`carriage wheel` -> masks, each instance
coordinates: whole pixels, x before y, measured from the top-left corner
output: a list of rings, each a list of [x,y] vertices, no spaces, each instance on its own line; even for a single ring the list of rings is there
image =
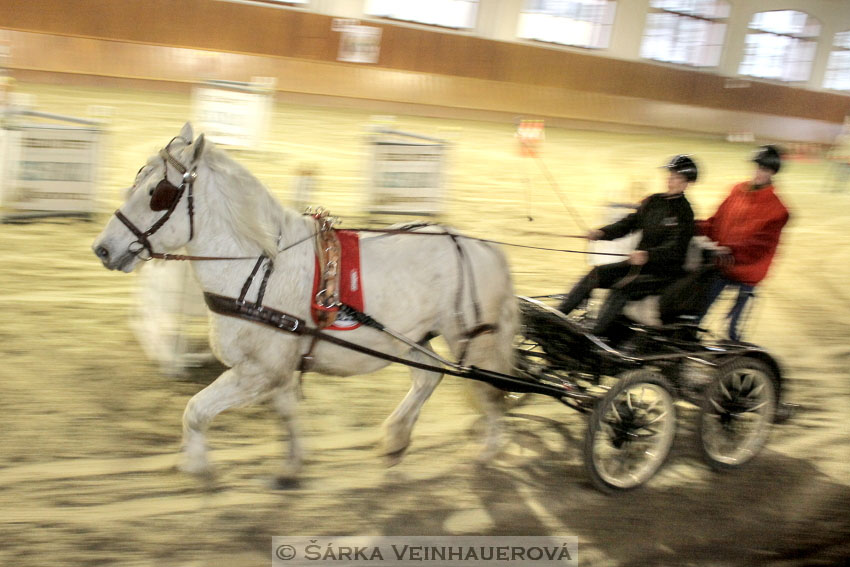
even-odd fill
[[[674,401],[668,381],[660,373],[644,370],[633,370],[621,374],[618,381],[599,402],[591,415],[584,446],[585,466],[595,487],[607,493],[634,489],[650,479],[661,466],[669,453],[675,434],[675,414]]]
[[[719,368],[715,380],[706,388],[699,417],[699,445],[704,458],[713,469],[722,470],[738,467],[746,463],[754,457],[766,442],[776,407],[776,376],[769,366],[759,360],[748,357],[733,360]]]

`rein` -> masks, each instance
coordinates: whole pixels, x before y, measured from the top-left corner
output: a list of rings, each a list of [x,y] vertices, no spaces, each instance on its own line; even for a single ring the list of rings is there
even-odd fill
[[[189,218],[189,242],[194,238],[194,211],[193,186],[197,176],[197,166],[186,167],[172,155],[169,149],[173,139],[158,153],[165,164],[164,176],[152,192],[150,206],[153,211],[165,210],[165,214],[158,219],[145,231],[141,230],[117,208],[114,214],[138,240],[130,244],[130,252],[140,257],[144,261],[155,259],[170,261],[231,261],[255,259],[257,256],[231,256],[225,257],[186,255],[155,252],[149,240],[170,218],[182,198],[183,194],[187,194],[187,211]],[[426,236],[449,236],[455,241],[460,238],[504,246],[554,252],[622,257],[628,255],[617,253],[591,252],[580,250],[554,248],[525,245],[446,232],[414,232],[415,228],[430,226],[427,222],[397,229],[352,228],[347,230],[360,233],[399,234]],[[183,176],[179,188],[170,183],[167,178],[167,164],[171,164]],[[318,236],[321,230],[276,251],[282,252]],[[586,238],[578,235],[561,235],[568,238]],[[147,255],[140,255],[143,251],[147,251]]]
[[[345,229],[353,232],[378,233],[391,235],[396,234],[401,234],[423,236],[447,236],[511,247],[565,253],[592,255],[624,257],[628,254],[617,253],[591,252],[579,250],[553,248],[525,245],[446,232],[414,232],[410,230],[398,229],[385,229],[351,228]],[[143,260],[158,259],[172,261],[205,261],[228,260],[255,260],[257,256],[225,257],[197,256],[151,252],[148,257],[142,257]],[[297,245],[315,238],[318,233],[313,233],[277,251],[281,253]],[[563,235],[568,238],[586,238],[578,235]],[[116,216],[121,212],[116,211]]]
[[[563,249],[525,245],[476,237],[460,234],[454,234],[447,232],[414,232],[408,229],[381,229],[359,228],[350,228],[351,231],[371,233],[396,234],[408,234],[422,236],[449,236],[504,246],[546,251],[591,255],[616,256],[621,257],[628,256],[628,254],[616,253],[592,252],[568,249]],[[586,239],[586,236],[574,235],[560,235],[566,238]],[[432,225],[417,225],[412,228],[418,228],[421,226],[434,226]]]

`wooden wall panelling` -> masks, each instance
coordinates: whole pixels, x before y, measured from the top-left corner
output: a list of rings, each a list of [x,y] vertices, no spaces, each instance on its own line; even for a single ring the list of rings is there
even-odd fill
[[[350,80],[343,68],[375,68],[361,64],[335,64],[340,34],[331,31],[331,17],[297,10],[279,9],[208,0],[76,0],[73,4],[60,0],[5,0],[0,17],[0,27],[37,32],[12,48],[17,66],[24,68],[167,80],[193,81],[202,78],[230,78],[247,81],[245,66],[223,52],[303,59],[337,65],[329,68]],[[379,22],[383,34],[379,66],[388,70],[413,72],[399,75],[380,74],[391,88],[407,92],[418,88],[439,98],[436,86],[447,82],[415,75],[421,73],[461,79],[494,80],[536,88],[582,91],[613,97],[639,98],[662,103],[829,121],[839,124],[850,110],[850,97],[841,94],[807,91],[783,85],[752,81],[750,88],[726,89],[725,78],[703,72],[637,61],[617,60],[567,49],[495,41],[463,35]],[[118,65],[112,55],[120,51],[127,66]],[[168,46],[172,49],[142,48],[142,44]]]

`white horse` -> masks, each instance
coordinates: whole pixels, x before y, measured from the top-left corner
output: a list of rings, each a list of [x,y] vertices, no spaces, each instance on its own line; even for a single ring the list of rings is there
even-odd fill
[[[191,125],[187,123],[178,136],[140,170],[122,205],[93,243],[93,249],[107,269],[131,272],[143,256],[185,248],[190,256],[272,258],[274,263],[262,304],[312,323],[309,310],[316,258],[313,219],[283,208],[252,174],[201,136],[194,140]],[[442,335],[456,358],[465,350],[465,364],[510,374],[517,315],[509,269],[505,256],[493,245],[472,239],[456,238],[466,260],[459,263],[456,242],[449,236],[424,236],[413,233],[372,236],[361,239],[361,270],[366,314],[430,350],[429,338]],[[215,356],[230,369],[189,400],[183,416],[182,470],[200,474],[212,472],[206,454],[205,432],[218,412],[271,398],[290,437],[288,460],[279,477],[280,483],[293,481],[302,466],[304,453],[296,421],[299,363],[313,338],[282,332],[248,320],[211,313],[210,343]],[[411,432],[422,406],[442,379],[442,373],[411,368],[412,388],[384,424],[383,453],[396,463],[410,443]],[[252,260],[192,261],[196,275],[204,291],[236,299],[255,264]],[[312,371],[345,377],[373,372],[387,365],[387,361],[321,341],[314,346]],[[487,384],[470,380],[475,400],[485,416],[488,431],[480,459],[494,457],[501,445],[502,392]],[[353,330],[327,332],[368,348],[421,363],[434,364],[429,356],[378,330],[364,326]],[[480,323],[495,325],[495,332],[468,338],[478,312]],[[256,297],[263,270],[249,290],[248,300]]]

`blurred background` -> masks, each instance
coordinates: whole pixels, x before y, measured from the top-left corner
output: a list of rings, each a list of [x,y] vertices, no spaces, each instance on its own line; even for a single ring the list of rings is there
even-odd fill
[[[850,371],[849,220],[850,216],[850,3],[837,0],[0,0],[0,215],[0,555],[0,563],[12,565],[245,565],[268,564],[272,535],[408,534],[579,535],[581,565],[839,565],[850,555]],[[497,463],[483,470],[471,464],[482,430],[456,379],[446,379],[425,407],[406,461],[387,471],[375,452],[379,426],[408,389],[407,371],[395,366],[369,376],[345,379],[307,375],[301,414],[310,457],[298,489],[274,492],[269,486],[282,454],[276,419],[269,407],[244,408],[218,417],[209,433],[218,479],[212,488],[173,470],[180,441],[180,419],[187,400],[221,371],[205,347],[206,320],[194,279],[184,266],[149,264],[132,276],[105,271],[89,247],[140,167],[188,122],[237,157],[288,207],[323,206],[343,219],[343,228],[422,218],[448,223],[475,236],[540,247],[584,249],[584,243],[567,237],[603,223],[611,208],[665,189],[663,165],[674,153],[694,154],[701,176],[688,195],[698,218],[709,216],[735,183],[752,177],[751,153],[762,143],[781,143],[788,153],[776,186],[793,217],[746,327],[745,338],[769,349],[786,369],[789,400],[804,406],[794,420],[774,430],[767,448],[744,469],[720,476],[701,463],[694,442],[694,408],[681,408],[679,435],[668,463],[644,489],[610,499],[592,490],[580,454],[585,418],[548,400],[535,400],[509,419],[511,445]],[[518,294],[563,292],[589,267],[586,256],[507,247]],[[408,148],[409,160],[386,157],[387,144]]]

